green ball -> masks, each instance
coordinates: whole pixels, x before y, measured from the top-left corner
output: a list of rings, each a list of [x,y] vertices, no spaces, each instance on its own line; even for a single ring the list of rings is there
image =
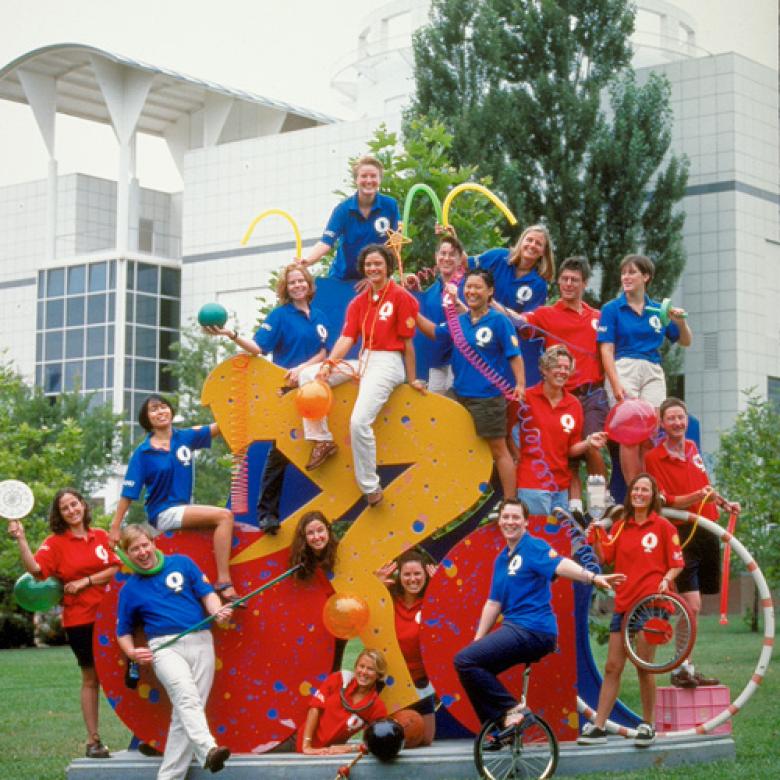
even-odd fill
[[[25,610],[32,612],[41,612],[46,611],[60,602],[63,595],[63,587],[61,582],[54,577],[50,577],[45,580],[38,580],[29,573],[25,573],[17,579],[13,591],[16,603]]]
[[[201,326],[206,327],[210,326],[223,327],[227,321],[228,313],[224,306],[218,303],[207,303],[202,306],[198,313],[198,321]]]

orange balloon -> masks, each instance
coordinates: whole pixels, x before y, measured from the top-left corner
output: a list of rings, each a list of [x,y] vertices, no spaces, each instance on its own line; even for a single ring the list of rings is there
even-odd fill
[[[333,397],[331,388],[327,383],[318,379],[303,385],[298,389],[295,400],[296,407],[301,417],[309,419],[321,419],[329,414]]]
[[[367,602],[358,595],[346,593],[335,593],[328,598],[323,608],[323,622],[327,630],[334,636],[341,639],[350,639],[356,637],[368,623],[370,618],[370,612]]]
[[[422,715],[413,709],[403,709],[392,714],[391,718],[401,725],[404,731],[404,742],[406,748],[413,748],[418,747],[422,744],[424,737],[424,721]]]

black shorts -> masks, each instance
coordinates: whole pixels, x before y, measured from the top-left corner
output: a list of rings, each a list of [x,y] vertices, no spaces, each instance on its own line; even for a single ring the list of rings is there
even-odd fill
[[[694,526],[690,522],[677,526],[678,535],[682,544],[686,544],[683,550],[685,565],[683,572],[676,578],[675,583],[676,590],[681,593],[696,591],[710,595],[719,593],[721,570],[719,539],[712,533],[702,528],[697,528],[690,542],[686,543]]]
[[[436,694],[431,692],[430,694],[420,699],[414,704],[407,708],[417,712],[421,715],[435,714]],[[415,680],[414,684],[417,690],[429,688],[430,684],[428,677],[419,680]]]
[[[65,632],[68,643],[76,658],[80,668],[90,668],[94,667],[93,642],[93,637],[94,623],[65,627]]]

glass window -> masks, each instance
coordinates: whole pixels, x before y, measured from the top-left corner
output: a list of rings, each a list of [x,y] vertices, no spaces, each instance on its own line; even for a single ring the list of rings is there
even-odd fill
[[[65,363],[65,390],[67,391],[80,390],[83,386],[83,361],[71,361]]]
[[[87,356],[97,356],[105,354],[105,326],[87,328]]]
[[[43,361],[43,333],[36,333],[36,361]]]
[[[125,358],[125,373],[124,380],[125,388],[131,388],[133,385],[132,381],[133,377],[133,360],[129,358]]]
[[[37,298],[41,299],[45,297],[45,285],[46,271],[38,271],[37,278]]]
[[[780,378],[769,376],[767,378],[767,396],[769,402],[777,412],[780,412]]]
[[[79,358],[84,356],[84,329],[80,328],[66,331],[65,358]]]
[[[63,326],[64,314],[64,299],[59,299],[57,300],[48,300],[46,304],[46,328],[57,328]]]
[[[94,323],[102,323],[106,321],[106,300],[107,296],[103,293],[98,295],[91,295],[87,297],[87,322],[91,324]]]
[[[180,270],[166,267],[161,267],[161,293],[162,295],[180,298]]]
[[[155,361],[135,360],[135,371],[134,386],[136,389],[152,391],[156,389],[156,365]]]
[[[61,392],[62,386],[62,371],[61,364],[57,363],[58,364],[49,364],[45,365],[44,374],[44,393],[57,393]]]
[[[136,327],[135,332],[135,355],[143,357],[156,358],[156,330],[150,328]]]
[[[156,326],[157,324],[157,298],[153,296],[143,295],[138,294],[136,297],[136,314],[135,321],[142,324]]]
[[[128,324],[125,328],[125,350],[128,355],[132,355],[134,351],[133,328]]]
[[[178,330],[180,326],[180,304],[178,300],[174,300],[162,298],[160,300],[160,325]]]
[[[43,368],[40,363],[36,364],[35,371],[35,383],[38,388],[42,385]]]
[[[44,307],[45,305],[43,301],[39,301],[37,304],[36,323],[36,327],[38,330],[42,330],[44,326]]]
[[[89,265],[89,292],[104,291],[107,286],[107,262],[101,262],[99,263],[94,263]]]
[[[100,389],[104,387],[104,360],[100,359],[86,360],[86,368],[84,388],[88,390]]]
[[[159,358],[162,360],[174,360],[177,358],[177,354],[171,350],[171,346],[173,343],[178,342],[178,334],[171,331],[159,330]]]
[[[106,361],[106,387],[112,389],[114,381],[113,376],[113,370],[114,362],[111,358]]]
[[[112,355],[114,352],[115,330],[113,325],[109,325],[107,330],[106,347],[106,354]]]
[[[176,378],[167,370],[170,368],[169,364],[160,364],[159,375],[159,388],[161,392],[173,392],[177,389],[178,383]]]
[[[134,321],[134,295],[129,292],[126,295],[126,320],[130,322]]]
[[[137,289],[140,291],[154,294],[158,293],[158,266],[142,263],[138,263],[137,278]]]
[[[128,260],[127,264],[126,285],[128,290],[134,289],[135,273],[135,263]]]
[[[111,292],[108,296],[108,322],[113,322],[115,318],[115,293]]]
[[[58,269],[50,269],[47,273],[47,296],[48,298],[64,295],[65,277],[65,271],[62,267]]]
[[[68,267],[68,281],[67,285],[68,295],[79,294],[85,292],[86,279],[85,266],[83,265]]]
[[[85,310],[85,299],[82,295],[66,299],[67,309],[66,325],[71,326],[78,326],[84,324]]]
[[[109,264],[109,289],[116,289],[116,261],[111,260]]]
[[[48,361],[62,359],[63,353],[63,335],[62,331],[50,331],[45,334],[45,359]]]

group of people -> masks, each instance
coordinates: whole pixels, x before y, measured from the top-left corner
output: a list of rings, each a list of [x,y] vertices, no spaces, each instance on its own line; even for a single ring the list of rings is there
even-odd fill
[[[524,713],[496,676],[516,663],[536,661],[557,647],[550,583],[557,576],[617,591],[607,665],[595,723],[584,727],[580,742],[596,744],[606,739],[605,722],[617,696],[625,657],[618,635],[622,615],[638,597],[678,587],[695,615],[700,607],[700,593],[718,591],[717,539],[693,528],[683,554],[678,530],[658,514],[661,502],[716,518],[718,508],[739,511],[711,488],[698,449],[685,438],[687,411],[682,401],[667,398],[660,349],[665,339],[687,347],[693,338],[682,309],[669,308],[669,323],[662,323],[647,292],[655,270],[647,257],[629,254],[620,265],[623,292],[599,312],[583,300],[591,271],[585,257],[566,258],[557,271],[549,232],[539,224],[526,229],[513,249],[492,249],[470,258],[453,231],[443,231],[436,253],[436,280],[423,291],[416,276],[394,282],[395,255],[384,243],[387,231],[399,227],[397,202],[379,192],[383,166],[374,158],[362,157],[354,167],[357,193],[336,207],[320,242],[281,271],[277,289],[278,303],[250,340],[225,327],[206,328],[254,355],[271,355],[291,388],[319,379],[335,385],[357,375],[360,381],[350,427],[356,481],[369,507],[382,502],[373,423],[394,390],[405,381],[418,392],[445,393],[464,406],[492,452],[503,497],[498,509],[498,527],[507,545],[496,560],[489,593],[472,643],[455,655],[455,667],[478,716],[517,725]],[[20,522],[10,523],[25,568],[37,577],[58,576],[65,584],[64,625],[82,672],[82,709],[88,735],[87,756],[107,755],[97,727],[97,682],[92,654],[92,629],[101,594],[121,563],[111,548],[118,543],[136,572],[119,592],[118,644],[132,662],[151,664],[173,703],[174,712],[159,778],[182,777],[193,755],[207,768],[219,772],[230,754],[211,734],[203,711],[214,673],[213,643],[208,629],[170,641],[207,614],[226,621],[241,601],[230,579],[229,559],[234,517],[229,509],[191,504],[196,450],[207,447],[219,432],[215,424],[186,429],[174,427],[175,408],[167,398],[152,394],[142,406],[138,420],[148,435],[132,455],[109,533],[90,527],[89,503],[73,488],[56,495],[50,517],[52,534],[33,555]],[[665,439],[655,446],[621,447],[620,462],[628,487],[625,506],[616,510],[611,533],[593,524],[590,540],[603,563],[614,566],[615,574],[599,575],[560,555],[527,531],[528,518],[563,506],[582,511],[578,460],[585,458],[588,474],[605,475],[605,420],[610,406],[630,397],[645,398],[657,409]],[[315,692],[297,744],[303,753],[344,752],[350,736],[386,712],[380,693],[388,666],[380,651],[367,647],[358,657],[353,673],[335,670]],[[433,740],[435,698],[420,654],[420,612],[434,563],[412,550],[377,572],[393,593],[398,641],[417,690],[427,745]],[[299,520],[290,556],[300,578],[323,576],[336,566],[337,544],[327,518],[312,511]],[[314,280],[308,268],[338,245],[331,274],[343,280],[362,280],[337,338],[316,302]],[[217,580],[213,585],[186,555],[158,555],[153,536],[163,531],[213,527]],[[286,457],[273,447],[265,463],[257,512],[261,530],[277,533]],[[326,419],[303,420],[304,436],[313,443],[307,469],[317,469],[339,453]],[[653,743],[654,678],[639,672],[644,722],[637,731],[639,747]],[[531,336],[544,338],[539,383],[527,388],[520,340]],[[428,382],[417,376],[413,338],[417,329],[434,342]],[[125,525],[128,508],[144,491],[148,524]],[[690,686],[709,682],[688,663],[677,675],[676,684]],[[561,298],[547,306],[548,284],[556,277]],[[147,644],[136,645],[133,628],[145,628]],[[358,344],[359,358],[347,359]]]

